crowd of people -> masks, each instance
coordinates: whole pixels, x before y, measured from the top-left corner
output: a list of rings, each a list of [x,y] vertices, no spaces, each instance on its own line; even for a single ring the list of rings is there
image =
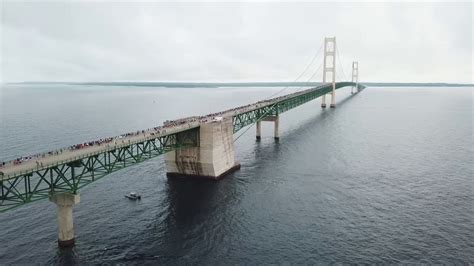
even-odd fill
[[[113,141],[115,146],[118,143],[125,143],[124,139],[141,135],[146,136],[146,135],[153,136],[161,134],[165,134],[167,129],[178,126],[195,122],[204,123],[212,121],[217,117],[221,117],[232,116],[242,111],[246,111],[251,108],[256,108],[276,102],[288,97],[303,94],[312,89],[302,91],[287,95],[259,101],[254,103],[225,110],[220,112],[213,113],[202,116],[195,116],[174,120],[168,120],[164,122],[162,126],[158,126],[156,127],[123,134],[115,137],[103,138],[93,141],[81,143],[57,150],[44,153],[37,154],[30,156],[20,157],[7,162],[0,162],[0,169],[5,167],[8,165],[19,165],[34,159],[39,167],[42,165],[41,159],[50,156],[61,154],[66,151],[71,151],[78,150],[94,146],[100,146],[104,144],[109,146]],[[130,142],[129,138],[128,142]]]
[[[102,138],[98,140],[81,143],[72,145],[65,148],[58,149],[58,150],[41,153],[30,156],[21,157],[5,162],[0,162],[0,169],[10,165],[19,165],[32,160],[36,161],[37,166],[42,166],[41,158],[44,158],[55,155],[63,154],[66,151],[72,151],[84,149],[89,147],[105,145],[110,146],[113,141],[114,146],[121,143],[126,143],[124,139],[129,138],[127,143],[130,143],[130,137],[135,137],[141,135],[144,137],[149,136],[153,136],[158,135],[162,133],[166,133],[166,129],[169,128],[188,123],[191,120],[183,120],[181,118],[179,122],[169,121],[165,125],[147,129],[148,130],[140,130],[133,132],[126,133],[115,137]],[[196,119],[192,119],[192,121],[199,121]]]
[[[110,137],[109,138],[105,138],[94,141],[87,142],[78,144],[72,145],[68,147],[68,150],[76,150],[81,149],[86,147],[95,146],[100,146],[103,144],[111,143],[114,138]],[[63,151],[61,150],[60,150],[61,152]]]

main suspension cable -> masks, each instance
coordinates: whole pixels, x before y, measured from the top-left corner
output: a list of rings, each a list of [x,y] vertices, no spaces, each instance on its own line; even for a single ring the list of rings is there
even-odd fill
[[[322,61],[316,70],[309,79],[305,82],[306,84],[306,85],[318,74],[320,70],[323,65],[323,63]],[[303,86],[299,88],[295,91],[295,93],[300,91],[303,87],[304,88],[309,86]]]
[[[343,76],[343,78],[347,81],[348,81],[347,76],[345,74],[343,64],[341,63],[341,59],[342,59],[339,52],[338,46],[336,46],[336,51],[339,64],[340,65]]]
[[[312,64],[321,51],[322,45],[321,45],[316,54],[311,61],[307,66],[303,72],[303,73],[298,76],[299,77],[292,82],[296,82],[302,75],[302,74],[306,72],[310,65],[312,65]],[[320,63],[319,67],[316,70],[312,75],[305,83],[309,83],[311,79],[313,79],[319,71],[321,68],[323,63]],[[234,143],[246,133],[251,127],[249,127],[246,129],[239,135],[234,139]],[[257,122],[261,121],[267,114],[268,111],[257,118]],[[274,103],[274,104],[270,106],[269,110],[274,107],[277,103]],[[283,91],[289,87],[287,86],[282,90],[277,93],[277,94]],[[298,92],[305,86],[301,86],[303,87],[298,88],[296,92]],[[269,99],[273,98],[276,94],[275,94],[271,96],[270,95]]]
[[[315,60],[319,55],[322,49],[323,45],[322,43],[318,50],[315,54],[311,60],[309,64],[307,64],[303,72],[292,82],[290,83],[294,83],[302,77],[313,63]],[[269,96],[268,99],[272,98],[277,95],[289,88],[291,86],[285,86],[283,89]]]

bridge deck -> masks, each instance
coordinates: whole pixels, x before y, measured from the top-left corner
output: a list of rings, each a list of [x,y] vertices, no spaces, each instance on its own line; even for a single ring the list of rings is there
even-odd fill
[[[140,134],[120,137],[115,137],[112,141],[72,150],[66,148],[61,151],[59,150],[50,153],[46,152],[44,156],[33,157],[18,164],[9,163],[0,169],[0,172],[3,173],[3,178],[0,174],[0,180],[4,180],[12,178],[18,175],[21,175],[53,166],[66,163],[71,162],[97,154],[100,154],[105,152],[137,143],[188,130],[194,128],[199,127],[199,122],[190,122],[182,125],[178,125],[171,127],[162,128],[159,130],[147,130],[143,133],[139,130]]]
[[[55,151],[44,153],[40,155],[28,156],[23,157],[19,160],[13,160],[3,166],[0,165],[0,180],[5,180],[13,178],[50,167],[71,162],[98,154],[150,140],[176,133],[199,127],[203,123],[211,123],[215,117],[233,117],[245,113],[260,109],[264,107],[271,106],[283,101],[319,90],[328,88],[332,84],[326,84],[320,86],[269,99],[219,112],[201,116],[198,119],[192,118],[181,120],[181,124],[160,126],[150,129],[142,130],[132,133],[124,134],[120,136],[110,138],[105,142],[84,147],[77,149],[66,148]]]

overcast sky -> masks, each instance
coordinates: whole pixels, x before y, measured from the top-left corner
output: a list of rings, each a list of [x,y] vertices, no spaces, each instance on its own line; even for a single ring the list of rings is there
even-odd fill
[[[472,3],[270,3],[183,3],[51,2],[21,3],[1,0],[1,78],[4,82],[27,81],[271,81],[293,81],[308,63],[321,45],[325,36],[336,36],[341,62],[349,79],[351,60],[359,60],[360,81],[403,82],[449,82],[472,83],[473,42]],[[322,63],[321,55],[309,70],[308,75]],[[342,78],[342,71],[338,70],[338,78]],[[318,73],[316,82],[323,76]]]

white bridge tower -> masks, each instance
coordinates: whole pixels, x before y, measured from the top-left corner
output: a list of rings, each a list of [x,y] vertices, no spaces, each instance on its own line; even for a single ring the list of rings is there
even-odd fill
[[[359,91],[358,84],[358,62],[356,61],[355,60],[352,64],[352,82],[356,83],[356,87],[358,92]],[[354,93],[354,86],[352,86],[351,89],[351,93]]]
[[[335,92],[336,62],[336,37],[326,37],[324,45],[324,52],[323,75],[323,84],[329,83],[328,81],[332,79],[332,83],[331,102],[330,107],[333,108],[335,107]],[[321,107],[324,108],[326,107],[326,95],[322,95],[322,102]]]

